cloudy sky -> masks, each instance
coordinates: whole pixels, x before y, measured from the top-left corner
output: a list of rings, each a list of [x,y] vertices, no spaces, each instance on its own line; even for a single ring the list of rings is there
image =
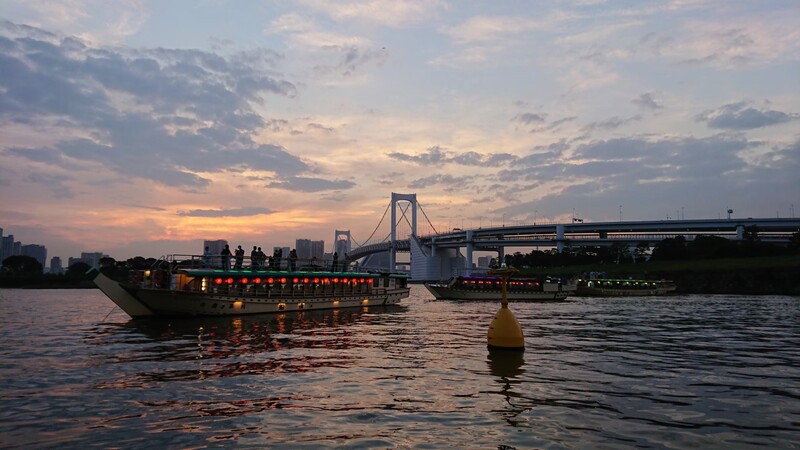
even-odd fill
[[[692,0],[410,1],[388,0],[206,1],[0,0],[0,227],[21,242],[46,244],[50,256],[75,257],[82,251],[102,251],[116,258],[201,251],[201,239],[228,239],[232,244],[293,246],[296,237],[324,239],[329,247],[336,229],[350,229],[356,241],[365,241],[381,219],[392,192],[415,193],[436,229],[569,220],[574,214],[588,221],[724,217],[728,206],[740,217],[789,217],[800,204],[800,6],[796,0]]]

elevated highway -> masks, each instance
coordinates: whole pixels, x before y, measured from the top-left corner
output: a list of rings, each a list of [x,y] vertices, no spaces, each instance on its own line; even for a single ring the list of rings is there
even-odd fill
[[[748,231],[755,233],[762,242],[788,243],[794,233],[800,231],[800,218],[748,218],[743,219],[712,219],[600,222],[485,227],[474,229],[456,229],[443,233],[418,237],[419,244],[429,248],[454,249],[466,249],[467,259],[471,261],[471,251],[491,251],[504,252],[506,247],[553,247],[560,251],[569,247],[592,246],[604,246],[619,244],[634,246],[643,242],[652,246],[666,238],[682,236],[691,241],[699,235],[713,235],[735,240],[744,240]],[[411,251],[411,239],[398,239],[393,243],[389,241],[353,249],[348,257],[358,259],[372,254],[390,251]]]

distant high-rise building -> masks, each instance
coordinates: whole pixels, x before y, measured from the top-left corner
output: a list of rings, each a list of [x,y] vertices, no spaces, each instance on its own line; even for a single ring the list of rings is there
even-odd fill
[[[100,259],[108,255],[105,255],[101,252],[82,252],[81,255],[80,260],[84,262],[93,268],[100,268]]]
[[[208,246],[210,254],[215,256],[220,255],[224,247],[228,244],[227,240],[205,240],[203,246],[203,252]],[[230,251],[233,252],[233,250]]]
[[[12,249],[11,256],[21,255],[22,253],[22,243],[19,241],[14,241]]]
[[[298,259],[310,259],[312,256],[312,241],[309,239],[296,239],[296,251]]]
[[[60,274],[64,271],[62,266],[62,262],[60,257],[55,256],[51,258],[50,265],[50,270],[49,272],[53,274]]]
[[[21,245],[21,255],[31,257],[37,260],[41,265],[43,269],[46,264],[47,255],[47,251],[46,247],[42,245],[32,244],[26,245]]]
[[[0,262],[6,258],[12,256],[14,240],[13,234],[8,236],[3,236],[0,240]]]
[[[324,246],[325,248],[324,240],[320,240],[316,241],[311,241],[311,258],[324,259]]]
[[[81,258],[73,257],[69,257],[68,259],[68,263],[67,268],[71,267],[75,264],[81,262],[88,264],[87,262],[82,260]]]

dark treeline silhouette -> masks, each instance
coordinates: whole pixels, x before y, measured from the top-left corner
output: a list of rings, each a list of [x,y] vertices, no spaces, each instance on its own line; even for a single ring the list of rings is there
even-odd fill
[[[520,268],[525,267],[556,267],[601,264],[619,264],[635,262],[715,259],[724,258],[742,258],[793,255],[800,254],[800,232],[795,232],[789,245],[782,245],[766,243],[759,240],[757,228],[752,227],[745,230],[744,240],[732,240],[715,236],[698,236],[693,240],[687,240],[682,236],[664,239],[651,249],[647,243],[640,243],[633,250],[626,245],[617,243],[603,247],[582,247],[566,248],[560,253],[554,250],[535,250],[526,254],[519,252],[505,256],[505,262],[508,266]]]
[[[40,263],[33,257],[17,255],[4,259],[0,268],[0,287],[26,287],[30,286],[43,287],[92,287],[91,278],[87,273],[91,267],[86,262],[78,262],[73,264],[62,274],[43,273],[43,269]],[[109,257],[101,258],[99,270],[111,278],[122,281],[127,279],[128,273],[131,269],[144,270],[153,267],[157,260],[153,258],[146,258],[138,256],[124,261],[118,261]]]

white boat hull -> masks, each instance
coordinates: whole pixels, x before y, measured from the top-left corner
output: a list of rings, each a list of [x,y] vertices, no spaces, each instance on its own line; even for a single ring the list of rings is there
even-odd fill
[[[613,297],[636,296],[658,296],[667,295],[676,291],[677,287],[672,282],[666,281],[630,280],[600,279],[593,279],[591,280],[580,280],[577,285],[576,295],[581,296]]]
[[[253,296],[222,294],[149,287],[133,284],[121,283],[110,279],[99,272],[93,281],[120,309],[133,318],[155,316],[215,316],[290,312],[295,311],[332,309],[396,304],[409,295],[409,289],[405,287],[372,289],[368,292],[360,293],[354,292],[287,295],[267,295]]]
[[[502,297],[502,293],[500,289],[483,290],[451,288],[445,285],[429,284],[425,284],[426,288],[436,299],[443,300],[495,300],[500,301]],[[571,292],[565,291],[514,291],[508,290],[506,296],[507,300],[512,301],[562,301],[566,299]]]

